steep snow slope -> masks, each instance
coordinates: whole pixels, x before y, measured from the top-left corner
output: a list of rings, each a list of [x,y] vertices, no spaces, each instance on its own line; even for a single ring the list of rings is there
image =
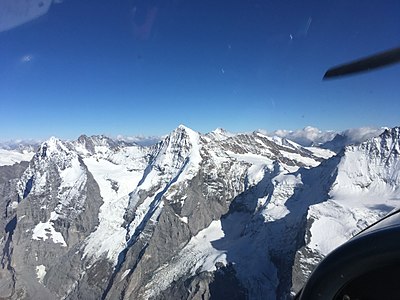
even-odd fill
[[[369,225],[375,222],[392,210],[400,207],[400,173],[399,146],[400,128],[396,127],[390,130],[385,130],[379,137],[373,138],[357,146],[348,146],[338,157],[340,159],[335,170],[336,175],[329,191],[329,201],[313,205],[309,208],[307,218],[307,233],[305,239],[306,245],[298,252],[298,258],[303,264],[303,271],[308,275],[318,260]]]
[[[90,157],[83,160],[99,185],[101,195],[104,202],[100,208],[99,217],[99,224],[96,230],[90,236],[87,241],[87,245],[85,248],[85,255],[93,256],[93,259],[97,259],[105,252],[108,258],[117,262],[118,255],[125,246],[126,240],[126,231],[122,226],[124,219],[123,219],[128,203],[130,191],[136,186],[140,179],[140,172],[129,171],[126,166],[114,164],[106,160]]]
[[[314,218],[314,222],[311,228],[311,236],[310,246],[318,250],[325,255],[339,244],[333,236],[341,237],[345,240],[357,231],[377,220],[384,214],[400,206],[400,193],[399,128],[385,131],[381,136],[372,139],[358,146],[350,146],[346,148],[338,167],[338,174],[330,192],[331,201],[319,207],[312,207],[310,213],[314,216],[318,216],[318,210],[328,212],[329,220],[317,220],[320,218]],[[333,229],[323,234],[325,242],[321,240],[321,233],[317,233],[319,228],[329,228]],[[332,242],[327,244],[327,240]],[[325,224],[318,223],[323,221]]]

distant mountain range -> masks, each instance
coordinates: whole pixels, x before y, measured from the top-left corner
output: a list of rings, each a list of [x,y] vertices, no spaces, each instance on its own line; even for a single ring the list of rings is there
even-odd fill
[[[141,145],[132,140],[82,135],[77,141],[64,141],[52,138],[32,148],[9,147],[0,151],[0,234],[0,298],[17,299],[286,299],[298,291],[318,262],[333,249],[398,206],[400,196],[399,127],[361,134],[357,140],[354,133],[337,135],[324,143],[300,145],[282,133],[278,136],[263,132],[233,134],[221,129],[203,135],[182,125],[150,147]]]

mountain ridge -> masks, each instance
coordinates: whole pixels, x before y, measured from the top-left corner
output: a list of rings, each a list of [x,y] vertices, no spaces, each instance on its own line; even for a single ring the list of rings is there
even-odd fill
[[[329,150],[305,147],[284,138],[271,137],[259,132],[232,135],[220,129],[210,134],[201,134],[181,124],[160,142],[150,147],[115,141],[103,136],[83,137],[71,142],[52,138],[42,143],[24,171],[18,165],[0,168],[12,184],[2,184],[5,197],[0,206],[7,214],[5,232],[0,244],[3,253],[0,284],[8,286],[0,296],[28,298],[35,295],[45,299],[116,299],[160,299],[174,297],[193,299],[215,297],[229,291],[243,298],[257,299],[261,297],[284,298],[297,291],[320,259],[355,233],[384,215],[397,204],[399,180],[399,126],[359,145],[348,146],[336,155]],[[335,228],[328,244],[321,236],[322,229],[333,224]],[[385,197],[377,198],[375,193],[383,191]],[[353,201],[346,199],[345,194],[352,194]]]

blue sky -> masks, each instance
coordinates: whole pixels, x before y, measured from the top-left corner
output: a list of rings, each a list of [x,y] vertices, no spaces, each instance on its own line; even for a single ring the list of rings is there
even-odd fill
[[[80,134],[135,135],[161,135],[167,133],[182,123],[203,133],[221,127],[234,131],[297,129],[310,125],[326,130],[337,130],[365,126],[399,126],[400,96],[400,65],[363,75],[325,82],[321,80],[326,68],[400,45],[400,2],[396,0],[381,1],[253,0],[212,1],[170,0],[115,1],[95,0],[66,0],[60,3],[53,3],[47,14],[29,23],[0,33],[0,140],[20,138],[45,138],[52,135],[70,139],[77,138]]]

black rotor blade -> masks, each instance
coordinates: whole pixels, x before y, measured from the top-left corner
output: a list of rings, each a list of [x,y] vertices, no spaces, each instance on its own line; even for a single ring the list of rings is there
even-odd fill
[[[383,52],[364,58],[345,64],[334,67],[328,70],[324,75],[323,79],[329,79],[353,74],[363,72],[382,67],[392,64],[400,62],[400,48],[396,48]]]

